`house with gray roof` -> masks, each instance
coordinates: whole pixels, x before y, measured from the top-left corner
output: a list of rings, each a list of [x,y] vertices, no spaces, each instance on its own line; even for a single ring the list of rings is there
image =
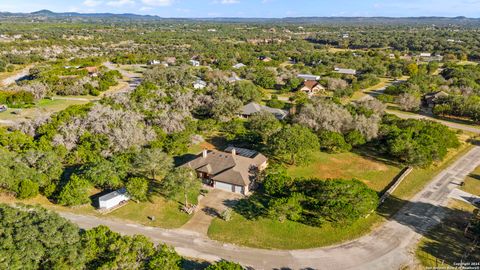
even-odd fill
[[[181,166],[185,166],[194,169],[204,184],[214,188],[245,195],[249,194],[255,182],[259,171],[264,170],[268,165],[268,159],[262,154],[252,150],[235,147],[229,147],[225,151],[209,150],[204,150],[193,160]]]
[[[356,75],[357,73],[358,72],[354,69],[339,68],[335,68],[335,71],[340,74],[347,75]]]
[[[242,112],[241,113],[242,117],[247,118],[256,113],[258,113],[262,111],[266,111],[274,115],[277,119],[282,120],[288,116],[288,111],[287,111],[280,109],[273,108],[259,104],[254,102],[250,102],[242,108]]]

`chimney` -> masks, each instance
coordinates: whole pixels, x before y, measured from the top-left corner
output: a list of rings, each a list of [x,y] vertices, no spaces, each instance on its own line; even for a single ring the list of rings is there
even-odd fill
[[[207,149],[204,149],[202,153],[203,158],[207,158],[208,153]]]
[[[233,147],[231,153],[234,157],[236,154],[236,149],[234,148]]]

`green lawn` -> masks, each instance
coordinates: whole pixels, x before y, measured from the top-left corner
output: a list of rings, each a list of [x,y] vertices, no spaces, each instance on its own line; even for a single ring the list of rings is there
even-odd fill
[[[215,218],[209,228],[208,234],[210,238],[224,242],[234,243],[240,245],[260,248],[277,249],[301,249],[325,246],[344,241],[354,239],[368,232],[372,229],[374,224],[378,224],[383,219],[378,215],[374,214],[365,219],[362,219],[350,226],[341,226],[333,227],[329,224],[325,224],[322,228],[309,226],[299,223],[286,220],[284,223],[274,220],[265,218],[261,218],[257,220],[249,220],[238,214],[234,214],[231,221],[227,222],[217,218]]]
[[[472,146],[466,144],[457,150],[451,151],[444,161],[427,169],[415,169],[395,191],[392,198],[386,201],[385,205],[376,213],[349,226],[333,227],[327,224],[320,228],[307,226],[302,224],[289,221],[283,223],[273,220],[262,218],[255,220],[249,220],[235,213],[232,220],[227,222],[217,218],[213,220],[208,232],[209,237],[216,240],[253,247],[279,249],[294,249],[309,248],[332,245],[354,239],[366,234],[399,209],[415,194],[421,190],[435,175],[455,161],[459,157],[467,152]],[[348,153],[331,155],[323,153],[316,153],[314,164],[302,167],[293,167],[289,169],[289,173],[298,177],[307,177],[316,176],[321,178],[332,177],[340,177],[349,178],[356,177],[364,181],[371,187],[380,191],[396,174],[400,169],[394,166],[384,164],[378,161],[369,160],[353,153]]]
[[[348,179],[355,178],[364,182],[371,188],[377,191],[382,191],[394,178],[400,171],[401,167],[386,164],[380,161],[364,157],[358,154],[350,152],[335,154],[330,154],[322,152],[316,152],[313,156],[313,162],[306,166],[293,166],[288,169],[288,173],[293,177],[300,178],[317,178],[321,179],[334,178],[341,178]]]
[[[145,225],[166,228],[176,228],[180,227],[188,221],[190,217],[189,215],[179,210],[179,204],[174,201],[168,201],[160,197],[154,197],[151,202],[144,202],[136,203],[132,201],[126,205],[104,216],[108,217],[119,218],[119,219],[128,220]],[[154,215],[156,220],[152,221],[147,218]]]
[[[461,189],[466,192],[479,196],[480,196],[480,167],[477,167],[465,180],[464,185]]]

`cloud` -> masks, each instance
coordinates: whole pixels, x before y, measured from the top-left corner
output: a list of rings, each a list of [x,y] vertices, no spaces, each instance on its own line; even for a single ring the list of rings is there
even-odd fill
[[[142,1],[145,5],[154,6],[169,6],[173,4],[174,0],[142,0]]]
[[[222,0],[218,3],[223,4],[236,4],[241,2],[238,0]]]
[[[88,7],[94,7],[102,4],[102,1],[90,0],[86,0],[83,2],[83,6],[84,5]]]
[[[126,5],[132,5],[136,3],[132,0],[113,0],[108,2],[107,1],[107,5],[111,6],[118,7]]]

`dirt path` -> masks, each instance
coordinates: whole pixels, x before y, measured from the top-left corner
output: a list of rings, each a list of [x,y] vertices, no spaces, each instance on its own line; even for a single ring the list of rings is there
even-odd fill
[[[29,73],[30,68],[34,67],[31,65],[29,65],[21,70],[16,72],[10,76],[4,79],[0,82],[0,85],[5,86],[7,86],[14,83],[19,79],[28,75]]]

